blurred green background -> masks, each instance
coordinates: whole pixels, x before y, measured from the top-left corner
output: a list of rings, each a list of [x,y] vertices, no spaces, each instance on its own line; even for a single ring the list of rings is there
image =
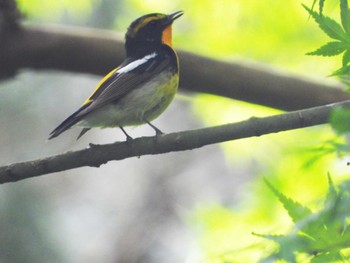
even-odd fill
[[[291,225],[291,221],[281,205],[263,182],[263,176],[282,192],[311,207],[317,208],[317,200],[327,192],[327,172],[331,173],[335,182],[346,179],[348,173],[347,158],[338,158],[332,151],[325,156],[329,142],[340,140],[327,125],[225,143],[191,151],[112,162],[98,169],[83,168],[0,186],[0,262],[222,262],[255,262],[273,250],[275,245],[250,233],[284,233]],[[158,12],[168,13],[182,9],[186,14],[174,24],[173,35],[176,48],[227,61],[258,62],[283,71],[313,78],[322,78],[338,67],[339,60],[306,56],[305,53],[319,47],[326,39],[302,7],[301,2],[309,6],[313,1],[277,0],[222,0],[218,1],[200,0],[145,1],[137,0],[124,1],[106,0],[17,0],[18,6],[25,15],[23,22],[37,24],[59,24],[107,29],[124,33],[130,22],[145,13]],[[86,147],[89,142],[104,143],[125,139],[118,129],[95,130],[76,143],[77,129],[55,140],[46,143],[48,133],[83,102],[99,81],[100,76],[60,72],[23,70],[15,78],[0,82],[1,164],[28,160]],[[266,116],[280,112],[273,109],[209,95],[185,94],[180,95],[166,112],[155,122],[165,133],[237,121],[254,116]],[[131,135],[135,137],[153,134],[147,127],[130,128]],[[326,2],[326,9],[329,15],[337,15],[337,0]]]

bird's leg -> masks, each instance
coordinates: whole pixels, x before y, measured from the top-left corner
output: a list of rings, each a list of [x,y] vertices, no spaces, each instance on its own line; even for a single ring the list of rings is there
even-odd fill
[[[129,135],[128,134],[121,125],[120,127],[119,125],[119,127],[126,136],[127,141],[129,142],[133,140],[133,138]]]
[[[145,122],[155,130],[156,134],[156,136],[158,136],[164,134],[162,131],[148,121],[146,119]]]

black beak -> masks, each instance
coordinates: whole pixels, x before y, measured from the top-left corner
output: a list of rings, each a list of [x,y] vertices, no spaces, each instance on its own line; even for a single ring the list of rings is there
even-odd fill
[[[168,15],[168,17],[171,21],[171,23],[175,20],[183,15],[185,13],[182,11],[179,11],[172,13]]]

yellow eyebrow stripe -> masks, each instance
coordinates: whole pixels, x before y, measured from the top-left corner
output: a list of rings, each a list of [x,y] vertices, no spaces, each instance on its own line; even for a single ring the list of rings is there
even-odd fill
[[[143,27],[149,23],[150,22],[154,20],[158,20],[164,18],[165,16],[161,14],[157,14],[150,17],[147,17],[140,22],[140,23],[136,25],[133,31],[134,33],[139,31],[139,29]]]
[[[105,76],[98,84],[95,88],[92,94],[83,104],[84,105],[85,105],[93,101],[92,98],[93,96],[106,80],[110,78],[119,68],[120,70],[120,67],[119,67],[115,69],[114,69]]]

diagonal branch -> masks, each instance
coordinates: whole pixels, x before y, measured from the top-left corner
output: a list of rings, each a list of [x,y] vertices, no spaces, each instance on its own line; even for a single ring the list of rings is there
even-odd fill
[[[265,65],[256,65],[239,62],[225,62],[197,55],[183,51],[178,51],[180,62],[180,85],[183,90],[214,94],[280,109],[285,110],[295,110],[333,103],[350,99],[350,94],[342,91],[342,85],[338,84],[330,85],[318,82],[284,73]],[[107,31],[74,27],[32,26],[27,25],[13,31],[5,38],[0,38],[0,78],[11,77],[19,70],[25,68],[29,69],[62,70],[103,75],[119,64],[125,56],[123,38],[118,34]]]
[[[273,133],[323,124],[328,122],[330,111],[336,107],[350,107],[350,101],[338,103],[292,112],[261,118],[252,118],[245,121],[213,127],[201,129],[168,134],[157,137],[143,137],[135,139],[130,142],[117,142],[112,144],[100,145],[92,145],[87,149],[71,152],[33,161],[18,163],[0,167],[0,183],[14,182],[28,178],[85,166],[98,167],[103,164],[113,160],[120,160],[137,156],[158,154],[177,151],[189,150],[217,143]]]

